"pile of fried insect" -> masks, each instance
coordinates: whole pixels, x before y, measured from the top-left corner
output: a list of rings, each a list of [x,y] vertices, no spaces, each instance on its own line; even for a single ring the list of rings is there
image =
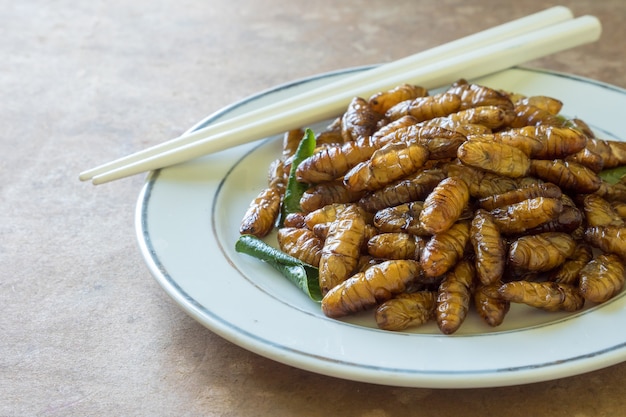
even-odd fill
[[[557,97],[529,96],[499,90],[461,80],[439,93],[430,94],[425,88],[407,84],[365,98],[354,97],[344,113],[316,135],[316,150],[294,168],[296,180],[308,187],[299,202],[300,211],[289,214],[276,233],[280,250],[318,269],[323,313],[335,318],[371,309],[380,329],[401,330],[435,320],[442,333],[451,334],[458,330],[472,308],[490,326],[501,325],[512,303],[522,303],[548,311],[578,311],[587,303],[601,303],[617,295],[624,285],[626,256],[626,176],[610,183],[599,173],[626,165],[626,143],[596,137],[585,121],[561,116],[562,103]],[[276,225],[293,157],[304,131],[297,130],[284,133],[283,152],[269,168],[268,185],[251,203],[241,223],[240,232],[264,238]]]

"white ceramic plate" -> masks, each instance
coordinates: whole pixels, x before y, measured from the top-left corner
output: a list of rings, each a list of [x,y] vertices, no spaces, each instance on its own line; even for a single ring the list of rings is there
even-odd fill
[[[473,314],[453,336],[441,335],[433,324],[408,332],[387,332],[376,329],[371,314],[367,313],[342,321],[325,318],[320,309],[293,285],[264,263],[234,251],[239,223],[249,203],[266,184],[267,167],[280,153],[282,137],[274,137],[153,173],[149,178],[139,197],[136,215],[136,229],[142,253],[153,275],[166,292],[189,314],[212,331],[243,348],[285,364],[325,375],[385,385],[440,388],[462,388],[513,385],[565,377],[613,365],[626,359],[626,298],[623,294],[604,304],[571,315],[551,313],[515,306],[500,327],[492,330]],[[604,138],[626,138],[626,126],[615,110],[626,108],[626,91],[613,86],[565,74],[517,68],[476,80],[483,84],[529,95],[544,94],[564,100],[563,114],[582,118]],[[209,117],[193,129],[263,106],[268,103],[363,70],[357,68],[322,75],[281,86],[246,99]]]

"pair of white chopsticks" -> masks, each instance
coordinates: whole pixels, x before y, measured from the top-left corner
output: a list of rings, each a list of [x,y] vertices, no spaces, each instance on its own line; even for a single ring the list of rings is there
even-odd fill
[[[366,97],[378,92],[388,90],[402,83],[411,83],[431,89],[447,85],[461,78],[471,79],[490,74],[557,52],[595,41],[600,37],[601,25],[597,18],[590,16],[575,18],[569,8],[557,6],[393,62],[376,67],[322,87],[289,98],[257,110],[216,123],[81,173],[79,177],[82,181],[91,180],[93,184],[101,184],[140,173],[158,169],[290,130],[302,127],[341,115],[354,96]]]

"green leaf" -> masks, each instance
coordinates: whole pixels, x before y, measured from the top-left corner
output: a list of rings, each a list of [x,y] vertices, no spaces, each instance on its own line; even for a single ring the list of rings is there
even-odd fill
[[[599,175],[604,180],[612,184],[618,183],[626,174],[626,166],[622,166],[620,167],[614,168],[601,171]]]
[[[319,278],[318,269],[299,260],[271,246],[260,239],[252,235],[241,235],[235,245],[235,251],[246,254],[266,262],[272,266],[280,272],[313,300],[317,302],[321,302],[322,298],[321,290],[319,286]]]
[[[283,226],[285,217],[289,214],[301,211],[300,200],[304,192],[309,188],[308,184],[297,181],[296,176],[296,169],[301,162],[312,155],[316,146],[316,140],[314,132],[310,129],[306,129],[305,134],[297,149],[293,159],[281,209],[281,215],[279,221],[279,227]]]

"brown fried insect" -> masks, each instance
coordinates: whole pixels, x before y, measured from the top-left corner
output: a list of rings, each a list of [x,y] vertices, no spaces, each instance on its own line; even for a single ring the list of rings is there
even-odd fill
[[[527,230],[527,234],[534,234],[546,232],[560,232],[576,234],[579,238],[582,234],[582,230],[580,230],[583,224],[583,214],[572,200],[567,194],[563,194],[560,199],[562,203],[562,210],[555,219],[534,227]]]
[[[283,159],[288,159],[294,155],[300,143],[304,136],[304,131],[301,129],[294,129],[284,133],[283,138]]]
[[[389,233],[400,232],[423,236],[430,235],[422,226],[419,220],[419,215],[423,208],[423,202],[420,200],[382,209],[375,213],[373,220],[374,226],[384,233]]]
[[[623,219],[626,221],[626,202],[616,201],[612,201],[611,204],[616,214],[617,214]]]
[[[620,292],[624,286],[626,275],[625,267],[622,260],[616,254],[600,254],[591,260],[588,264],[584,266],[580,272],[580,285],[579,292],[586,300],[597,303],[605,302]]]
[[[381,127],[375,132],[371,135],[370,139],[370,143],[377,148],[381,147],[395,137],[394,132],[398,131],[402,131],[411,126],[416,124],[417,120],[411,116],[405,116],[401,118],[390,122]],[[383,139],[387,137],[388,135],[389,139]]]
[[[448,116],[436,118],[422,122],[420,123],[423,125],[434,126],[440,126],[445,127],[456,124],[477,124],[482,125],[490,129],[496,129],[501,127],[507,123],[510,116],[510,113],[498,106],[479,106],[477,107],[469,108],[465,110],[461,110]]]
[[[513,104],[508,96],[504,93],[486,86],[472,83],[456,83],[447,90],[448,93],[457,94],[461,100],[461,110],[483,106],[495,106],[507,110],[513,110]]]
[[[598,190],[601,184],[601,179],[597,174],[584,166],[577,163],[560,159],[550,160],[542,160],[532,159],[530,165],[529,173],[546,181],[554,183],[559,186],[562,190],[576,193],[589,194]]]
[[[503,234],[519,234],[553,220],[557,219],[563,208],[563,204],[561,199],[541,197],[537,197],[497,208],[491,211],[494,220]]]
[[[530,166],[530,158],[521,150],[508,144],[479,140],[469,140],[462,144],[458,149],[457,156],[464,164],[493,173],[513,178],[521,177],[527,174]]]
[[[527,271],[538,272],[546,272],[561,265],[568,258],[572,256],[576,248],[576,243],[572,237],[566,233],[552,232],[540,233],[542,234],[523,236],[514,241],[510,246],[508,256],[509,264],[513,267]]]
[[[357,273],[327,292],[323,298],[321,306],[325,316],[336,318],[367,309],[392,298],[395,294],[399,294],[405,291],[410,282],[418,277],[420,270],[419,263],[412,260],[388,260],[372,266],[362,272]]]
[[[487,285],[500,281],[504,272],[506,261],[506,245],[492,216],[485,210],[480,209],[476,211],[471,223],[470,234],[470,240],[474,249],[476,273],[479,280],[482,284]]]
[[[516,104],[513,111],[515,116],[509,125],[514,128],[527,126],[546,125],[550,125],[559,126],[563,125],[564,121],[562,118],[547,111],[537,106],[530,104],[518,103],[520,104]]]
[[[469,203],[469,189],[465,181],[458,177],[447,177],[439,183],[425,199],[423,208],[419,215],[419,219],[424,229],[431,234],[441,233],[451,227],[459,218]]]
[[[585,229],[584,238],[588,243],[606,252],[617,254],[623,258],[621,259],[626,259],[626,226],[597,226],[595,227],[590,227]]]
[[[457,331],[465,319],[469,310],[475,272],[473,264],[468,260],[460,260],[454,269],[446,274],[438,289],[435,311],[435,316],[439,329],[445,334],[451,334]]]
[[[316,224],[334,222],[344,211],[358,210],[363,217],[366,214],[357,205],[349,203],[332,203],[334,204],[329,204],[311,212],[306,214],[304,218],[304,223],[306,227],[312,230]]]
[[[419,261],[421,253],[427,241],[425,237],[399,232],[393,233],[381,233],[373,236],[368,240],[367,247],[367,251],[372,257],[387,259],[410,259]]]
[[[300,162],[296,170],[296,178],[301,182],[312,184],[316,184],[331,181],[346,174],[350,169],[359,163],[370,158],[376,149],[368,143],[370,141],[350,141],[343,144],[332,145],[324,147],[309,157]]]
[[[440,93],[435,95],[419,97],[409,101],[405,101],[397,104],[388,110],[384,115],[391,120],[396,120],[407,115],[414,117],[419,122],[432,119],[438,117],[444,117],[456,112],[460,109],[461,103],[461,99],[457,94]]]
[[[389,300],[382,303],[376,310],[375,315],[375,319],[379,328],[385,330],[398,331],[406,329],[410,327],[417,327],[429,321],[434,313],[436,294],[431,291],[419,291],[417,292],[400,294]]]
[[[473,298],[476,310],[485,323],[492,327],[498,327],[503,321],[510,308],[510,302],[501,298],[498,292],[498,288],[502,285],[499,281],[489,285],[485,285],[481,283],[478,283],[473,293]]]
[[[341,117],[338,117],[330,124],[323,130],[316,135],[316,144],[319,148],[319,146],[329,145],[340,144],[344,142],[341,129]]]
[[[354,271],[357,265],[362,245],[365,238],[365,221],[359,210],[352,206],[340,214],[336,220],[332,222],[322,249],[319,265],[319,281],[322,294],[326,294],[331,289],[347,279]]]
[[[278,228],[277,239],[280,249],[284,252],[310,265],[317,267],[322,253],[323,243],[311,230],[303,228],[287,227]]]
[[[311,212],[330,204],[341,203],[351,203],[356,201],[363,196],[363,192],[353,192],[345,187],[341,180],[334,181],[318,184],[306,190],[303,194],[300,201],[300,206],[304,212]]]
[[[464,135],[452,130],[437,126],[430,126],[408,125],[392,131],[384,136],[376,137],[372,137],[372,145],[379,148],[390,143],[420,144],[429,150],[429,157],[432,159],[443,159],[456,157],[457,148],[467,139]]]
[[[611,202],[615,202],[617,201],[626,202],[626,183],[621,182],[615,183],[610,183],[603,180],[600,182],[600,186],[596,192],[598,195]]]
[[[489,210],[493,210],[497,208],[516,203],[529,199],[540,197],[543,197],[559,199],[562,195],[561,189],[557,186],[551,183],[539,183],[535,182],[527,186],[522,186],[518,189],[517,189],[503,193],[493,195],[479,199],[479,205],[484,209]]]
[[[543,95],[537,95],[535,96],[523,97],[515,101],[515,104],[531,105],[548,112],[553,115],[558,115],[562,108],[563,102],[555,98]]]
[[[395,181],[418,171],[428,159],[429,153],[423,145],[415,144],[391,143],[374,152],[370,159],[357,165],[346,174],[344,178],[344,182],[348,188],[354,191],[368,190],[370,191],[378,189]]]
[[[367,139],[377,129],[377,124],[383,116],[372,109],[367,101],[360,97],[354,97],[348,106],[341,119],[341,131],[344,142],[355,141],[361,139]]]
[[[504,283],[498,290],[501,297],[507,301],[524,304],[549,311],[564,311],[571,312],[579,310],[584,306],[584,299],[579,293],[576,287],[549,281],[543,282],[534,282],[521,280]]]
[[[569,162],[575,162],[580,164],[588,168],[592,171],[598,173],[604,168],[604,161],[600,155],[593,152],[586,148],[576,153],[566,156],[565,160]]]
[[[487,172],[476,168],[461,164],[448,164],[445,170],[449,176],[457,176],[463,178],[468,184],[471,196],[478,199],[493,195],[507,192],[518,188],[518,182],[514,179]]]
[[[425,277],[438,277],[443,275],[451,269],[463,256],[469,241],[470,225],[470,221],[459,221],[445,231],[432,236],[428,241],[423,250],[420,258],[420,262]]]
[[[423,169],[411,176],[388,185],[380,189],[363,196],[359,201],[359,205],[368,211],[373,212],[386,208],[413,201],[424,200],[426,197],[445,177],[443,170],[439,168],[433,169]]]
[[[286,180],[283,161],[277,158],[270,166],[268,177],[268,187],[261,191],[251,202],[242,219],[240,226],[240,234],[250,234],[260,238],[265,237],[273,228],[280,211],[280,206],[285,189]]]
[[[534,136],[542,142],[543,147],[530,156],[537,159],[552,159],[563,158],[577,153],[585,149],[587,138],[580,130],[567,127],[561,127],[540,125],[534,127]]]
[[[604,162],[604,168],[614,168],[622,165],[626,165],[626,142],[611,140],[605,140],[594,138],[590,138],[587,142],[587,149],[601,156]]]
[[[582,206],[585,217],[586,224],[591,227],[596,226],[623,226],[625,222],[623,218],[617,213],[611,203],[606,200],[602,197],[596,194],[589,194],[584,197]]]
[[[414,98],[423,97],[428,95],[428,90],[420,86],[408,84],[401,84],[393,89],[373,94],[369,99],[370,108],[375,111],[381,114],[385,114],[390,108],[401,102],[416,99]]]
[[[578,243],[574,252],[569,259],[568,259],[559,267],[557,269],[550,272],[547,278],[549,280],[563,284],[574,285],[574,286],[578,285],[579,278],[579,274],[583,267],[592,259],[593,255],[591,247],[584,243]]]

